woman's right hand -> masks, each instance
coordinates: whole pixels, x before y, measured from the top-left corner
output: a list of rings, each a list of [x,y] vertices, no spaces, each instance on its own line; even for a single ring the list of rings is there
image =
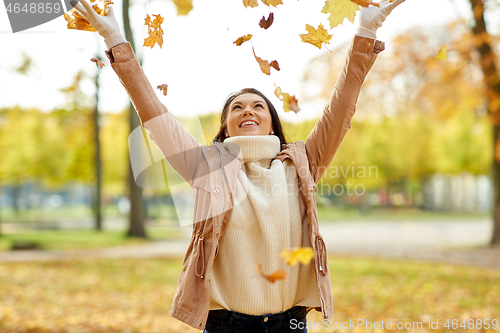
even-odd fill
[[[109,6],[107,11],[106,16],[99,15],[86,0],[79,0],[80,3],[77,3],[73,0],[71,3],[81,16],[82,16],[90,23],[93,28],[95,28],[102,37],[104,38],[109,50],[113,46],[126,42],[126,41],[122,34],[121,34],[119,25],[114,15],[114,11],[112,6]]]

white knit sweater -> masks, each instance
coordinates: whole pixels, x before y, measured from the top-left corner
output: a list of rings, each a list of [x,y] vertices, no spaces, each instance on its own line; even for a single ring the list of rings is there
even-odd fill
[[[273,135],[261,136],[240,136],[226,139],[223,144],[234,155],[244,159],[244,169],[239,170],[234,209],[231,218],[225,231],[219,242],[218,254],[213,263],[213,271],[210,283],[211,300],[210,309],[227,309],[251,315],[261,315],[282,312],[296,305],[300,305],[316,307],[321,306],[318,293],[313,263],[306,265],[287,266],[280,254],[283,249],[311,245],[308,238],[307,217],[304,203],[299,192],[297,175],[293,163],[288,159],[283,162],[273,159],[280,151],[280,142],[278,137]],[[256,263],[261,264],[263,273],[268,275],[279,269],[285,270],[287,278],[271,283],[258,274],[255,268]]]

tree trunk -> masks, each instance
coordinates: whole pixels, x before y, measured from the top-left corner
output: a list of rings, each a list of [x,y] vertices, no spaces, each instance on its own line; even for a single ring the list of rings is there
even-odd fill
[[[129,193],[130,206],[129,223],[129,229],[126,236],[145,238],[147,237],[144,225],[144,218],[143,214],[144,210],[143,203],[143,199],[142,195],[143,191],[135,182],[132,169],[131,162],[129,157],[128,177]],[[129,0],[123,0],[123,19],[126,39],[130,42],[132,48],[137,56],[132,30],[130,23],[129,10]],[[141,126],[140,121],[131,102],[129,108],[129,122],[130,132],[132,132],[136,127]],[[142,60],[139,56],[139,61],[142,65]]]
[[[99,82],[100,68],[97,68],[95,79],[95,85],[96,89],[95,96],[95,106],[93,114],[94,132],[94,136],[95,154],[94,158],[95,174],[96,181],[95,185],[95,189],[93,201],[93,207],[95,223],[95,230],[102,231],[102,215],[101,202],[102,182],[101,151],[99,133],[100,135],[99,114],[99,110],[98,106],[99,102]],[[98,54],[95,58],[101,60]]]
[[[490,36],[486,29],[486,25],[484,17],[484,5],[482,0],[469,0],[470,2],[474,18],[474,25],[472,29],[475,47],[480,56],[480,61],[486,92],[486,97],[488,114],[493,124],[493,143],[493,158],[492,173],[494,197],[493,206],[493,233],[491,238],[490,245],[500,247],[500,154],[495,154],[497,144],[500,148],[500,85],[499,74],[495,65],[496,57],[490,43]]]

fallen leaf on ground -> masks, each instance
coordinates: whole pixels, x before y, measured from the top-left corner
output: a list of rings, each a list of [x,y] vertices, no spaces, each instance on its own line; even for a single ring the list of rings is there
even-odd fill
[[[261,58],[256,56],[255,52],[252,45],[252,50],[255,58],[259,64],[262,72],[268,75],[270,75],[270,68],[272,67],[277,70],[279,71],[280,70],[278,62],[275,60],[269,62]]]
[[[152,49],[157,42],[161,49],[163,42],[163,31],[161,25],[164,19],[159,13],[158,15],[152,14],[155,18],[152,22],[150,17],[148,13],[145,21],[145,25],[148,26],[148,30],[149,36],[145,38],[143,46],[150,46]]]
[[[257,263],[256,265],[256,269],[259,275],[260,275],[270,282],[273,283],[277,280],[281,280],[285,279],[285,271],[281,270],[277,270],[271,274],[269,275],[265,275],[262,271],[261,265]]]
[[[443,45],[436,55],[436,59],[439,60],[447,61],[447,53],[448,47],[445,45]]]
[[[322,13],[330,14],[328,18],[330,25],[332,29],[343,23],[346,17],[350,22],[354,23],[354,20],[356,13],[359,9],[359,5],[355,3],[350,0],[327,0],[322,10]]]
[[[251,39],[252,38],[252,34],[248,34],[239,38],[234,42],[232,42],[238,46],[242,45],[245,42]]]
[[[292,250],[285,249],[281,252],[280,257],[285,258],[286,264],[292,266],[298,264],[299,262],[305,265],[309,264],[314,257],[314,252],[312,247],[299,247]]]
[[[164,97],[165,96],[167,95],[167,91],[168,85],[166,84],[160,84],[162,85],[158,85],[157,88],[158,89],[163,92]]]
[[[101,61],[100,59],[96,58],[91,58],[91,61],[96,63],[96,64],[98,68],[102,68],[104,65]]]
[[[298,101],[294,95],[291,95],[287,93],[282,92],[281,88],[275,85],[276,89],[275,90],[275,94],[283,103],[283,108],[285,112],[293,111],[297,113],[301,110],[298,106]]]
[[[266,20],[264,15],[259,23],[259,26],[262,28],[267,29],[272,25],[274,18],[274,14],[271,12]]]
[[[306,24],[306,29],[308,33],[306,34],[301,34],[299,35],[301,38],[303,42],[312,44],[320,49],[321,49],[321,44],[323,43],[328,44],[331,39],[333,35],[329,34],[327,30],[325,29],[324,28],[322,24],[321,23],[317,29],[316,29],[312,26],[308,24]]]

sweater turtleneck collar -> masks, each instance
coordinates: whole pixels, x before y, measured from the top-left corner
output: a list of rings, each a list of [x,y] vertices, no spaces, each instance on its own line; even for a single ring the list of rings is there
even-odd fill
[[[272,160],[280,151],[280,141],[278,137],[274,135],[258,135],[254,136],[238,136],[225,139],[223,143],[226,149],[228,149],[231,154],[236,157],[243,160],[243,163],[259,161],[261,165],[269,166]]]

